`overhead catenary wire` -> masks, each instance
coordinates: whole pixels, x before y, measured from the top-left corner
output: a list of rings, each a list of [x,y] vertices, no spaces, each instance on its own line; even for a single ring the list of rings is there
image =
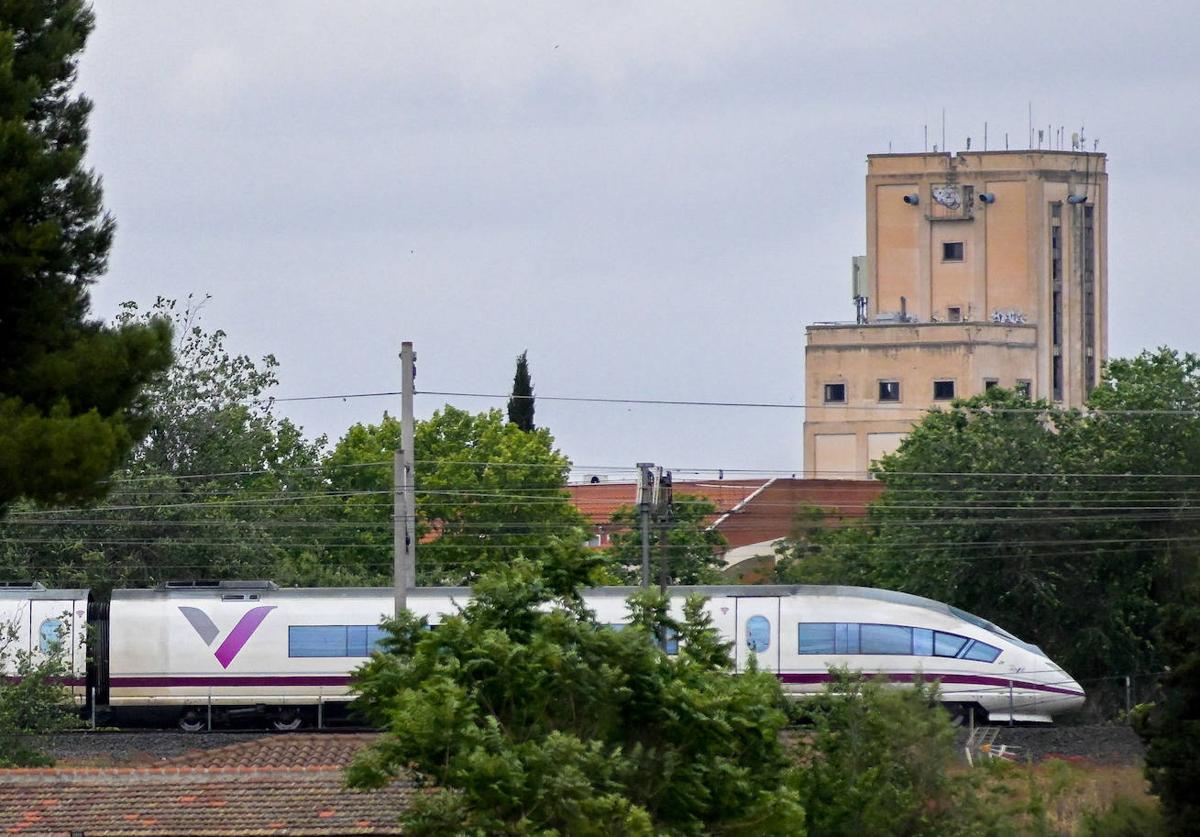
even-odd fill
[[[185,519],[167,518],[94,518],[66,517],[62,518],[25,518],[8,521],[5,525],[31,527],[80,526],[192,526],[215,527],[250,526],[263,528],[322,527],[368,528],[390,526],[390,517],[373,520],[264,518],[260,519],[226,518]],[[1105,509],[1090,514],[993,517],[947,517],[889,523],[901,529],[973,525],[982,526],[1026,525],[1040,523],[1099,523],[1108,524],[1200,522],[1200,508],[1193,513],[1183,514],[1166,513],[1109,515]],[[477,529],[486,531],[504,528],[541,529],[564,532],[577,531],[581,524],[550,521],[498,519],[492,520],[455,521],[454,529]],[[721,532],[759,531],[766,525],[758,518],[728,522],[719,527]],[[879,521],[856,518],[837,522],[825,528],[833,529],[877,528]],[[633,519],[614,521],[607,519],[594,525],[615,528],[633,528]],[[723,512],[719,509],[706,516],[718,516]]]
[[[902,405],[831,403],[812,404],[801,402],[706,400],[702,399],[676,399],[641,397],[585,396],[564,396],[539,393],[534,395],[515,395],[511,393],[478,392],[458,390],[418,390],[414,395],[455,398],[473,398],[505,401],[524,398],[538,401],[622,405],[706,407],[761,409],[811,410],[860,410],[909,413],[925,413],[941,407],[906,407]],[[1087,409],[1074,411],[1087,416],[1119,415],[1124,416],[1200,416],[1200,408],[1149,408],[1145,409]],[[399,390],[376,391],[281,397],[271,399],[276,403],[326,401],[400,396]],[[950,408],[975,412],[1043,414],[1049,411],[1045,406],[1005,407],[990,405],[968,407],[957,405]]]

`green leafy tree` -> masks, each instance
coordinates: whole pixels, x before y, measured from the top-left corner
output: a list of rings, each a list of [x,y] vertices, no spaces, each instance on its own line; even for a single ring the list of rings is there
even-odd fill
[[[808,766],[799,775],[800,798],[808,814],[809,828],[813,834],[900,835],[941,835],[959,832],[980,833],[964,827],[967,823],[979,824],[977,814],[964,798],[966,790],[952,772],[956,760],[955,734],[937,700],[937,686],[894,687],[842,670],[833,670],[834,678],[822,694],[792,708],[806,720],[804,739],[799,748]]]
[[[535,430],[534,419],[535,406],[533,388],[527,360],[527,352],[523,351],[517,358],[511,396],[507,405],[507,412],[509,421],[524,431],[529,432]]]
[[[173,322],[176,340],[174,364],[146,390],[149,431],[114,477],[108,499],[98,504],[58,510],[16,506],[0,530],[0,561],[9,577],[34,578],[53,584],[88,586],[102,591],[112,586],[153,584],[164,579],[272,577],[284,583],[357,583],[360,577],[343,573],[337,562],[339,535],[330,523],[340,514],[340,501],[330,496],[321,472],[321,439],[309,442],[292,422],[275,416],[268,392],[275,384],[276,360],[270,355],[258,362],[227,350],[224,331],[203,329],[200,320],[204,301],[159,299],[147,313],[128,302],[119,322],[131,325],[165,319]]]
[[[448,406],[415,427],[417,532],[422,541],[416,553],[419,584],[458,584],[470,582],[486,569],[508,563],[520,555],[534,558],[561,541],[583,543],[586,539],[586,522],[564,489],[571,462],[554,447],[554,439],[545,427],[527,433],[505,419],[498,409],[476,415]],[[393,453],[399,446],[400,422],[387,414],[378,425],[355,425],[341,438],[326,461],[327,477],[334,492],[345,494],[345,520],[363,547],[358,561],[388,579],[391,573]]]
[[[1163,349],[1110,363],[1084,414],[996,389],[928,414],[894,454],[878,462],[876,475],[886,489],[864,520],[825,530],[806,519],[780,557],[778,579],[787,582],[845,583],[894,588],[942,600],[977,613],[1035,641],[1098,695],[1110,675],[1153,671],[1156,667],[1154,632],[1162,605],[1173,601],[1197,564],[1194,474],[1200,473],[1200,358]]]
[[[753,671],[734,678],[728,649],[713,632],[699,600],[689,601],[683,621],[668,619],[665,602],[652,593],[631,601],[631,625],[622,632],[597,624],[576,593],[603,561],[575,544],[561,547],[538,563],[523,559],[485,574],[476,584],[472,601],[432,632],[410,615],[390,624],[387,647],[359,672],[359,702],[371,721],[386,731],[381,742],[364,752],[348,772],[351,785],[378,786],[413,769],[430,784],[405,817],[406,834],[804,834],[804,813],[791,786],[795,772],[782,751],[778,733],[785,722],[778,683],[772,674]],[[679,631],[679,654],[668,657],[653,638],[667,627]]]
[[[679,494],[674,497],[672,519],[669,523],[651,523],[650,534],[652,577],[658,579],[663,554],[667,558],[670,583],[687,585],[716,583],[720,581],[724,550],[729,545],[723,534],[707,525],[718,510],[714,503],[700,495]],[[611,519],[614,531],[611,537],[611,545],[606,551],[620,580],[626,583],[638,583],[641,573],[641,519],[637,509],[631,506],[623,506],[614,513]]]
[[[1165,822],[1172,834],[1189,835],[1200,833],[1200,801],[1196,796],[1197,784],[1200,780],[1200,765],[1195,756],[1200,743],[1200,652],[1195,641],[1200,635],[1200,592],[1193,586],[1183,603],[1168,607],[1161,629],[1160,653],[1168,669],[1162,680],[1162,698],[1156,705],[1143,707],[1134,718],[1134,726],[1147,744],[1145,770],[1153,791],[1161,798]]]
[[[90,101],[72,93],[78,57],[93,26],[92,12],[79,0],[29,0],[0,4],[0,285],[4,290],[0,297],[0,509],[20,497],[56,504],[101,496],[106,488],[100,481],[118,465],[146,430],[147,415],[143,389],[170,361],[170,330],[164,321],[110,328],[88,318],[88,286],[105,271],[115,223],[103,209],[99,177],[83,167]]]

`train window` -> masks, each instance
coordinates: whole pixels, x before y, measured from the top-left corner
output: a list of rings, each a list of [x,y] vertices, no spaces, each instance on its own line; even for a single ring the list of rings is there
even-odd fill
[[[830,654],[835,653],[835,635],[836,627],[835,623],[800,623],[798,627],[798,646],[800,654]]]
[[[798,627],[798,654],[860,654],[859,631],[860,626],[856,623],[800,623]]]
[[[746,642],[748,649],[756,653],[768,651],[770,644],[770,622],[765,616],[756,615],[749,618],[746,623]]]
[[[314,657],[366,657],[377,648],[385,635],[382,629],[374,625],[333,625],[329,626],[289,626],[288,655],[293,658]]]
[[[668,655],[677,655],[679,646],[677,630],[670,628],[665,628],[665,642],[658,643]]]
[[[655,645],[663,649],[669,655],[674,655],[678,653],[679,644],[677,631],[671,628],[666,628],[665,643],[661,642],[656,636],[654,639]],[[621,632],[630,627],[628,623],[601,623],[600,627],[617,632]]]
[[[967,641],[964,637],[939,631],[935,633],[934,646],[934,655],[944,657],[956,657],[963,648]]]
[[[840,654],[858,654],[860,650],[859,643],[859,625],[855,623],[837,623],[835,633],[835,651]]]
[[[912,628],[894,625],[862,624],[860,628],[860,640],[861,654],[912,654]]]
[[[370,625],[361,625],[357,626],[347,626],[347,656],[362,657],[367,657],[379,646],[385,635],[384,631],[378,626]]]
[[[933,645],[934,647],[933,632],[931,629],[918,628],[913,628],[913,654],[920,656],[929,656],[933,655]]]
[[[346,656],[346,626],[289,626],[289,657],[337,657]]]
[[[972,642],[961,658],[965,659],[990,663],[995,661],[1000,654],[1000,649],[977,640]]]

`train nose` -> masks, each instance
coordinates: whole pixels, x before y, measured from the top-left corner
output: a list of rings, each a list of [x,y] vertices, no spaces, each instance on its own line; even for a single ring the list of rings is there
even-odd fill
[[[1055,713],[1061,713],[1074,711],[1083,707],[1086,701],[1086,693],[1080,684],[1059,667],[1057,671],[1058,676],[1052,686],[1055,692],[1052,701],[1055,707]]]
[[[1072,678],[1068,677],[1068,681],[1067,689],[1075,694],[1068,700],[1068,711],[1073,711],[1082,708],[1086,701],[1086,693],[1080,684]]]

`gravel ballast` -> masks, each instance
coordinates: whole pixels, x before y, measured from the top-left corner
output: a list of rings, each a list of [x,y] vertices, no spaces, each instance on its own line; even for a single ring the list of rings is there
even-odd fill
[[[36,738],[33,742],[38,749],[55,759],[60,766],[82,766],[151,767],[195,751],[208,750],[284,733],[242,732],[189,733],[147,730],[135,732],[87,732],[67,733]],[[1019,760],[1041,761],[1053,756],[1099,764],[1128,765],[1139,763],[1145,754],[1140,739],[1127,725],[1087,725],[1082,726],[1030,727],[1000,727],[994,746],[1007,745]],[[960,748],[966,743],[967,731],[962,729],[959,740]]]

